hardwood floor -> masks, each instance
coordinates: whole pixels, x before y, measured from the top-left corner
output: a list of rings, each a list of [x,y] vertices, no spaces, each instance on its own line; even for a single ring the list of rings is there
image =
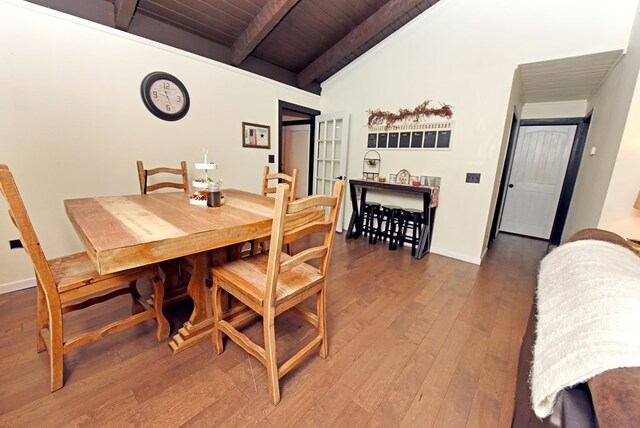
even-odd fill
[[[371,246],[363,239],[346,241],[342,235],[336,238],[328,288],[329,356],[325,361],[315,354],[281,381],[282,401],[278,406],[271,405],[266,386],[266,369],[228,340],[224,354],[216,355],[209,340],[174,356],[165,342],[158,343],[155,338],[155,324],[151,321],[65,355],[65,387],[50,394],[47,355],[35,353],[35,289],[0,295],[0,426],[108,425],[113,426],[301,426],[506,427],[511,425],[518,353],[534,291],[538,263],[546,251],[546,242],[501,234],[479,266],[432,254],[419,261],[412,258],[407,247],[391,253],[383,245]],[[66,334],[124,315],[131,309],[128,297],[123,296],[101,306],[69,315]],[[313,331],[293,314],[283,314],[276,323],[279,360],[289,358]],[[174,332],[188,312],[188,307],[167,314]],[[250,325],[246,333],[260,336],[260,329]]]

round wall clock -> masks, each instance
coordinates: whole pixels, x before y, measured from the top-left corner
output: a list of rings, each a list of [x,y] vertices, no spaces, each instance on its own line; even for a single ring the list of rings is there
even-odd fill
[[[179,120],[186,115],[189,109],[189,95],[186,88],[180,80],[170,74],[162,72],[154,72],[146,76],[143,80],[141,86],[141,93],[143,101],[148,110],[160,119],[171,121]]]

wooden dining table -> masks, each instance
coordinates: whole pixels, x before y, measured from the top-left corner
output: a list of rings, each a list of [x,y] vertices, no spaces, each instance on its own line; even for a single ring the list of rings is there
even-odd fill
[[[219,207],[196,206],[189,203],[189,195],[181,192],[159,193],[143,195],[111,196],[64,200],[65,210],[85,249],[100,275],[187,256],[192,265],[191,277],[186,290],[194,305],[190,318],[172,339],[169,345],[175,354],[209,337],[213,328],[213,311],[208,290],[209,266],[239,257],[241,247],[245,242],[269,236],[273,219],[274,199],[236,189],[224,189],[224,204]],[[288,220],[287,228],[294,228],[303,221],[322,218],[324,214],[320,209],[295,214]],[[239,315],[237,323],[246,321]]]

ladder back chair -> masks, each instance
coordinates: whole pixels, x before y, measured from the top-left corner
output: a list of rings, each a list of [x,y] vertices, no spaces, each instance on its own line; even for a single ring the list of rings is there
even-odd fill
[[[189,183],[186,162],[182,160],[180,168],[174,168],[162,167],[151,169],[144,169],[143,162],[141,161],[137,161],[137,166],[139,182],[141,194],[144,194],[164,188],[171,188],[180,189],[187,193],[189,192]],[[173,182],[165,181],[152,184],[148,184],[148,177],[159,174],[172,174],[181,176],[181,182]]]
[[[277,405],[280,400],[279,380],[317,348],[321,357],[326,358],[328,354],[326,319],[326,280],[335,234],[335,228],[341,203],[344,183],[338,180],[334,187],[332,196],[318,195],[310,196],[289,202],[289,188],[287,184],[279,184],[277,188],[271,239],[269,252],[240,259],[211,268],[213,280],[212,297],[214,309],[214,322],[213,345],[218,354],[223,352],[223,333],[266,366],[270,399]],[[317,333],[308,344],[281,366],[277,366],[276,344],[274,324],[277,316],[289,310],[299,315],[316,329]],[[228,301],[228,295],[233,296],[252,311],[261,316],[263,321],[264,349],[234,327],[234,321],[242,317],[237,306],[224,311],[224,303]],[[289,215],[323,206],[326,212],[324,221],[310,220],[291,229],[285,227]],[[304,250],[293,256],[281,251],[283,245],[313,235],[322,235],[322,244]],[[296,306],[312,297],[316,298],[316,314]],[[319,268],[306,263],[314,259],[319,259]]]
[[[7,202],[11,219],[19,232],[21,241],[32,262],[36,274],[37,316],[36,328],[37,334],[37,352],[48,351],[50,363],[50,388],[52,392],[62,387],[64,383],[63,356],[70,351],[114,333],[119,332],[147,320],[155,318],[157,323],[156,336],[159,341],[169,336],[169,325],[162,312],[162,304],[164,289],[157,265],[151,265],[110,274],[100,275],[86,253],[78,253],[50,260],[46,259],[10,170],[6,165],[0,164],[0,190]],[[133,314],[126,318],[112,322],[100,329],[86,332],[65,340],[63,333],[63,315],[78,310],[103,302],[124,294],[131,294],[133,301]],[[136,280],[147,277],[153,286],[154,294],[154,306],[150,305],[139,296],[136,286]]]
[[[289,195],[288,200],[291,201],[295,200],[295,196],[297,187],[298,171],[297,167],[293,169],[292,175],[288,175],[283,173],[270,173],[270,169],[269,166],[265,166],[263,171],[262,188],[262,195],[266,196],[277,193],[276,192],[277,187],[270,187],[270,181],[276,180],[275,186],[279,183],[284,183],[289,185]],[[268,238],[255,239],[251,244],[251,254],[255,254],[259,252],[264,252],[266,249],[266,242],[270,239]],[[292,248],[291,244],[287,244],[287,253],[292,255]]]
[[[283,173],[270,173],[270,169],[269,166],[265,166],[263,171],[262,192],[263,196],[276,193],[276,187],[270,187],[268,183],[272,180],[277,180],[279,181],[275,184],[280,183],[285,183],[289,185],[289,201],[295,200],[295,196],[297,187],[298,169],[294,168],[292,175],[288,175]]]
[[[147,194],[165,188],[173,188],[182,190],[187,194],[189,191],[189,182],[186,161],[181,161],[180,168],[159,167],[152,169],[144,169],[143,161],[137,161],[137,169],[141,194]],[[165,285],[165,294],[164,305],[169,306],[179,301],[188,299],[187,288],[189,278],[184,272],[191,273],[191,263],[189,263],[183,258],[165,261],[160,263],[160,267],[165,275],[164,281]],[[148,184],[148,178],[158,174],[172,174],[181,176],[181,182],[175,182],[165,181],[152,184]]]

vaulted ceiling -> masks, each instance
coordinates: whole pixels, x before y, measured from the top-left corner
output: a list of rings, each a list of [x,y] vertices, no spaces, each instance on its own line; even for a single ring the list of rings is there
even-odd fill
[[[320,84],[437,2],[438,0],[197,0],[28,0],[41,5],[109,26],[247,70],[314,93],[320,93]]]

